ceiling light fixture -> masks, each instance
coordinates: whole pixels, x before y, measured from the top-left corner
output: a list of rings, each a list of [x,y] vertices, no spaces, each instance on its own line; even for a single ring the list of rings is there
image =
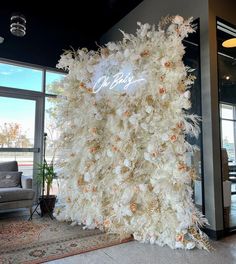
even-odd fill
[[[236,38],[233,38],[229,39],[223,42],[222,45],[223,47],[228,48],[236,47]]]
[[[11,15],[10,22],[10,31],[14,36],[21,37],[25,36],[26,32],[26,20],[25,16],[19,13],[14,13]]]

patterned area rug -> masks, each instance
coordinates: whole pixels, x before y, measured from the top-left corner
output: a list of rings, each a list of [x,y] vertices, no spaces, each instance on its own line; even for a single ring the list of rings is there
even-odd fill
[[[80,226],[73,226],[67,223],[58,222],[57,220],[43,217],[44,218],[37,218],[30,221],[20,219],[8,219],[0,220],[0,264],[19,264],[17,263],[30,264],[43,263],[47,261],[58,259],[69,256],[86,252],[97,249],[111,246],[130,241],[133,239],[129,238],[121,240],[118,235],[109,235],[97,230],[85,230]]]

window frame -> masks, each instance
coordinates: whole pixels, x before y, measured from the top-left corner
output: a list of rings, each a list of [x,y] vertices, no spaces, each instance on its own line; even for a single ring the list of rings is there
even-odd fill
[[[9,60],[0,58],[0,63],[4,63],[14,65],[14,66],[25,67],[42,71],[42,88],[41,92],[27,89],[22,89],[11,87],[4,86],[0,86],[0,96],[3,97],[22,99],[34,100],[36,102],[35,117],[35,131],[34,148],[0,148],[0,152],[34,152],[33,165],[33,188],[36,192],[36,200],[40,194],[40,187],[34,179],[36,178],[36,174],[37,168],[36,164],[41,163],[43,158],[43,141],[45,125],[45,104],[46,98],[51,97],[56,97],[56,94],[46,94],[46,73],[49,72],[65,74],[66,76],[66,72],[59,70],[55,68],[45,67],[27,63]]]

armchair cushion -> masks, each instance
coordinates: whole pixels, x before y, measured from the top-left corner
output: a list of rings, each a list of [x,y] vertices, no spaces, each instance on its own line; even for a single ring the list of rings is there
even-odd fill
[[[12,171],[0,171],[0,188],[18,187],[20,187],[21,183],[21,180],[22,172]]]
[[[10,161],[8,162],[1,162],[0,165],[0,171],[18,171],[18,165],[17,161]]]
[[[33,202],[34,195],[34,191],[30,189],[23,189],[19,187],[13,187],[9,188],[4,188],[0,189],[0,204],[3,202],[19,201],[22,200],[32,200]]]

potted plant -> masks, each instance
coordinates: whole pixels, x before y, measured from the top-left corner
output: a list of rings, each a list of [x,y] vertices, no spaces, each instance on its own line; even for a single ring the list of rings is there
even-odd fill
[[[56,176],[56,174],[54,170],[53,161],[51,161],[49,165],[46,160],[41,164],[38,164],[38,171],[37,178],[39,183],[42,184],[42,194],[39,198],[40,204],[41,214],[42,216],[47,213],[51,214],[52,215],[55,205],[56,199],[56,195],[52,195],[50,194],[50,190],[52,186],[53,180]],[[46,190],[46,196],[45,193],[45,188]]]

